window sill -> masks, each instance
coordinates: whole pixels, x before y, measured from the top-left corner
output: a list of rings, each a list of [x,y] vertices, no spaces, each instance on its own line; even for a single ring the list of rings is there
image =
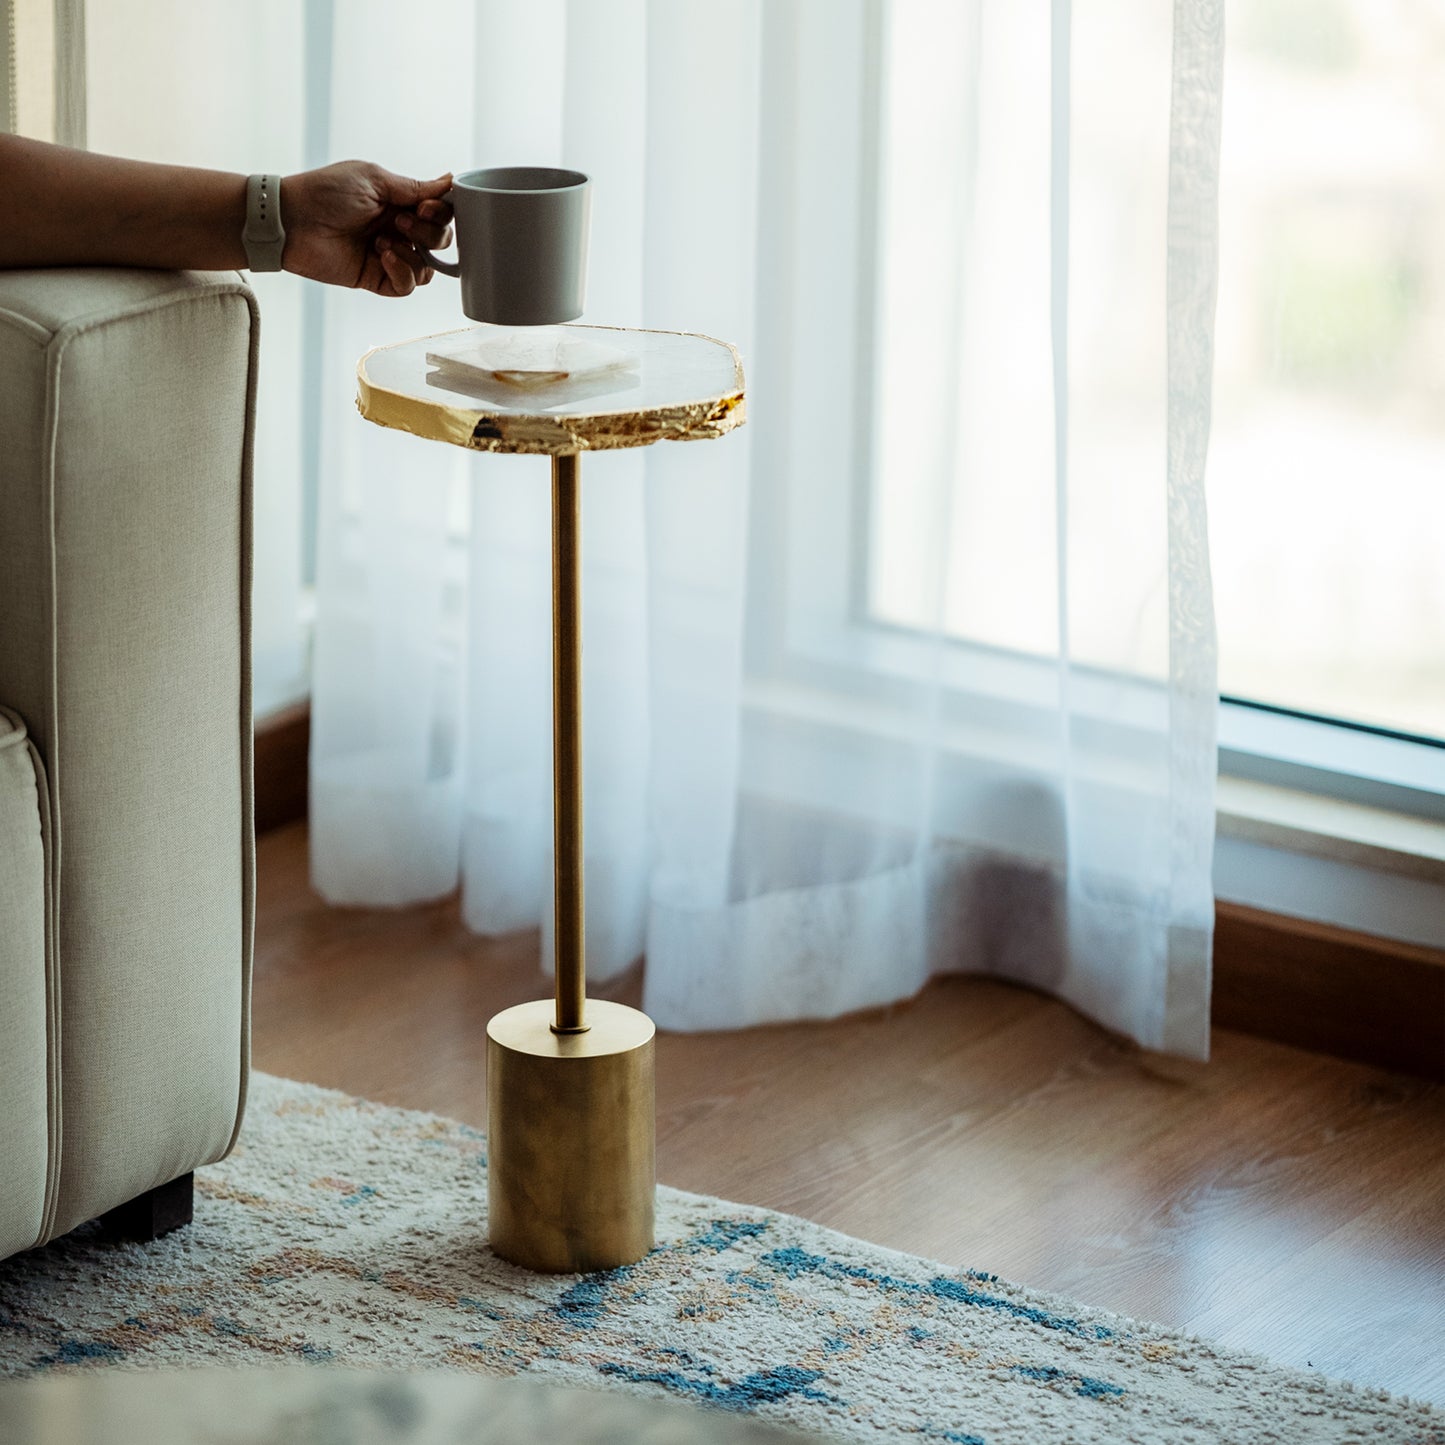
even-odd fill
[[[1244,778],[1221,776],[1217,791],[1218,836],[1445,886],[1445,823],[1408,814]]]

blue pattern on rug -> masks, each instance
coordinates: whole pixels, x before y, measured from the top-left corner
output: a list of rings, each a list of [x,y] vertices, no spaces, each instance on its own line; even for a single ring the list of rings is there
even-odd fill
[[[930,1291],[939,1297],[983,1308],[1000,1310],[1014,1317],[1073,1334],[1101,1340],[1112,1338],[1113,1332],[1102,1324],[1084,1325],[1077,1320],[1018,1303],[977,1290],[962,1280],[939,1276],[924,1284],[874,1272],[865,1268],[840,1264],[825,1257],[811,1255],[793,1246],[765,1254],[761,1261],[785,1272],[790,1280],[808,1272],[816,1272],[829,1277],[855,1279],[886,1289],[918,1294]],[[969,1272],[967,1278],[994,1281],[997,1277]]]
[[[1091,1398],[1101,1398],[1124,1395],[1123,1387],[1089,1377],[1062,1370],[1052,1366],[1032,1366],[1019,1364],[1010,1367],[1017,1373],[1031,1379],[1048,1383],[1063,1382],[1074,1387],[1076,1394]]]
[[[43,1370],[59,1365],[74,1365],[99,1361],[116,1362],[124,1358],[125,1352],[116,1345],[102,1341],[83,1341],[65,1338],[54,1351],[39,1356],[36,1362]]]
[[[845,1403],[811,1387],[821,1376],[821,1371],[805,1370],[792,1366],[781,1366],[764,1372],[751,1374],[732,1385],[720,1386],[713,1379],[688,1377],[676,1371],[641,1371],[631,1367],[609,1362],[600,1367],[602,1374],[625,1379],[635,1384],[657,1384],[685,1397],[689,1396],[721,1408],[736,1411],[755,1411],[760,1405],[784,1400],[795,1394],[807,1400],[838,1404]]]
[[[576,1284],[567,1289],[550,1310],[559,1318],[578,1328],[590,1328],[610,1310],[609,1296],[614,1286],[624,1283],[632,1276],[634,1266],[626,1266],[613,1270],[582,1276]],[[497,1319],[504,1316],[492,1315]]]
[[[684,1247],[694,1253],[708,1248],[718,1253],[726,1251],[741,1241],[757,1237],[766,1231],[766,1221],[742,1219],[718,1219],[713,1221],[711,1227],[694,1236]]]

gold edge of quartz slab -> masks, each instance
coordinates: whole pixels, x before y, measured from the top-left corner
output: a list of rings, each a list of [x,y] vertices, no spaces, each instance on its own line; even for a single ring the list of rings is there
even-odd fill
[[[728,350],[733,363],[735,389],[698,400],[642,410],[622,410],[569,417],[543,413],[499,412],[422,400],[375,385],[366,375],[369,358],[392,347],[372,348],[357,364],[357,409],[366,420],[426,438],[481,451],[549,455],[646,446],[662,440],[704,440],[719,437],[746,423],[746,401],[741,357],[735,345],[701,333],[592,326],[573,327],[606,332],[695,337]],[[414,340],[425,341],[461,334],[467,327]]]
[[[465,447],[472,445],[472,436],[477,420],[476,414],[467,409],[422,401],[372,385],[364,376],[358,374],[357,410],[364,419],[374,424],[404,431],[419,437]]]

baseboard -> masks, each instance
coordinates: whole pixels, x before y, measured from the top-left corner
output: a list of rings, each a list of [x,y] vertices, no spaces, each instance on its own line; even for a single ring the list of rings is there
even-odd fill
[[[1216,1025],[1314,1051],[1445,1081],[1445,953],[1225,902],[1217,904],[1212,1017]],[[257,721],[255,731],[256,830],[258,834],[304,819],[307,814],[310,707],[304,702]]]
[[[1214,957],[1213,1021],[1216,1025],[1318,1052],[1438,1080],[1445,1080],[1445,952],[1232,904],[1217,903]]]
[[[257,835],[303,819],[307,816],[310,721],[310,702],[303,702],[256,720],[254,731],[255,828]]]

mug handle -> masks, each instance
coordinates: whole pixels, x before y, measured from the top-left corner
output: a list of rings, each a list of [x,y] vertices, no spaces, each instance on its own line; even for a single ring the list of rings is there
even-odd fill
[[[459,264],[445,261],[437,257],[426,248],[418,246],[416,248],[424,260],[425,264],[439,272],[454,278],[460,278],[460,269]]]
[[[417,246],[416,248],[423,258],[426,265],[441,273],[453,278],[460,278],[460,268],[459,263],[447,262],[437,257],[430,251],[423,247]],[[450,190],[443,199],[449,204],[454,205],[454,190]]]

